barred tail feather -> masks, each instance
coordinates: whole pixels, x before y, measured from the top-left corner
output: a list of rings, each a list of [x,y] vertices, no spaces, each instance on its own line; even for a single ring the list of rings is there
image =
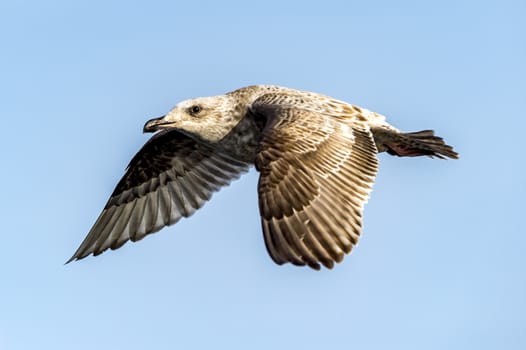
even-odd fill
[[[425,130],[421,131],[408,133],[401,133],[397,135],[391,141],[385,145],[389,154],[403,157],[426,156],[435,157],[445,159],[446,157],[454,159],[458,159],[459,157],[458,153],[454,151],[452,146],[447,145],[441,137],[435,136],[433,130]]]

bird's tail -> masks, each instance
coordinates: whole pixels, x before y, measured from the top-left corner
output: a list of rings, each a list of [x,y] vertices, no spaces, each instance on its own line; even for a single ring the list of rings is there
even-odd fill
[[[446,144],[442,138],[434,135],[434,130],[424,130],[422,131],[407,133],[398,133],[394,135],[384,144],[388,153],[392,155],[403,157],[426,156],[437,157],[443,159],[447,157],[454,159],[458,159],[459,157],[458,153],[454,151],[452,147]]]

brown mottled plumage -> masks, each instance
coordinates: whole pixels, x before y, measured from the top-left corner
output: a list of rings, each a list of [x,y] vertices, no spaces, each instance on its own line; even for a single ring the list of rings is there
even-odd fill
[[[277,264],[290,263],[319,269],[321,264],[328,268],[341,261],[357,242],[361,233],[363,207],[368,199],[378,168],[377,153],[385,151],[398,156],[429,156],[457,158],[457,153],[430,130],[412,133],[402,133],[387,123],[382,115],[322,95],[275,86],[248,86],[221,96],[191,99],[180,103],[165,116],[148,121],[143,128],[145,132],[161,131],[154,135],[134,157],[98,219],[79,248],[68,262],[121,247],[127,240],[135,241],[191,215],[209,199],[212,194],[255,165],[260,174],[258,189],[262,227],[267,250]]]

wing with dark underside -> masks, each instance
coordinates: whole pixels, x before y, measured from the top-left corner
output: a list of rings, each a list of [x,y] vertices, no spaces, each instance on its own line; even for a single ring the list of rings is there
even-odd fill
[[[296,265],[307,265],[318,270],[321,264],[331,269],[335,262],[340,262],[358,241],[361,232],[363,207],[368,199],[377,171],[376,147],[369,127],[351,116],[331,116],[311,110],[298,109],[290,106],[259,106],[255,103],[253,109],[255,113],[265,115],[268,121],[256,160],[256,166],[260,173],[258,192],[262,227],[267,249],[273,260],[279,264],[289,262]]]
[[[174,224],[183,217],[189,217],[207,201],[213,193],[232,181],[248,170],[248,165],[196,141],[175,130],[165,130],[154,135],[132,159],[123,178],[121,179],[96,222],[81,245],[69,261],[81,259],[91,254],[97,256],[109,248],[117,249],[129,240],[138,241],[147,235],[158,231],[163,227]]]

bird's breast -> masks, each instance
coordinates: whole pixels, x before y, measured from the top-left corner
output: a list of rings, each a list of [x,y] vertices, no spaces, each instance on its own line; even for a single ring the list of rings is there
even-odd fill
[[[253,164],[254,162],[260,140],[262,136],[262,127],[255,119],[253,115],[247,114],[218,144],[223,150],[231,156],[241,161]]]

